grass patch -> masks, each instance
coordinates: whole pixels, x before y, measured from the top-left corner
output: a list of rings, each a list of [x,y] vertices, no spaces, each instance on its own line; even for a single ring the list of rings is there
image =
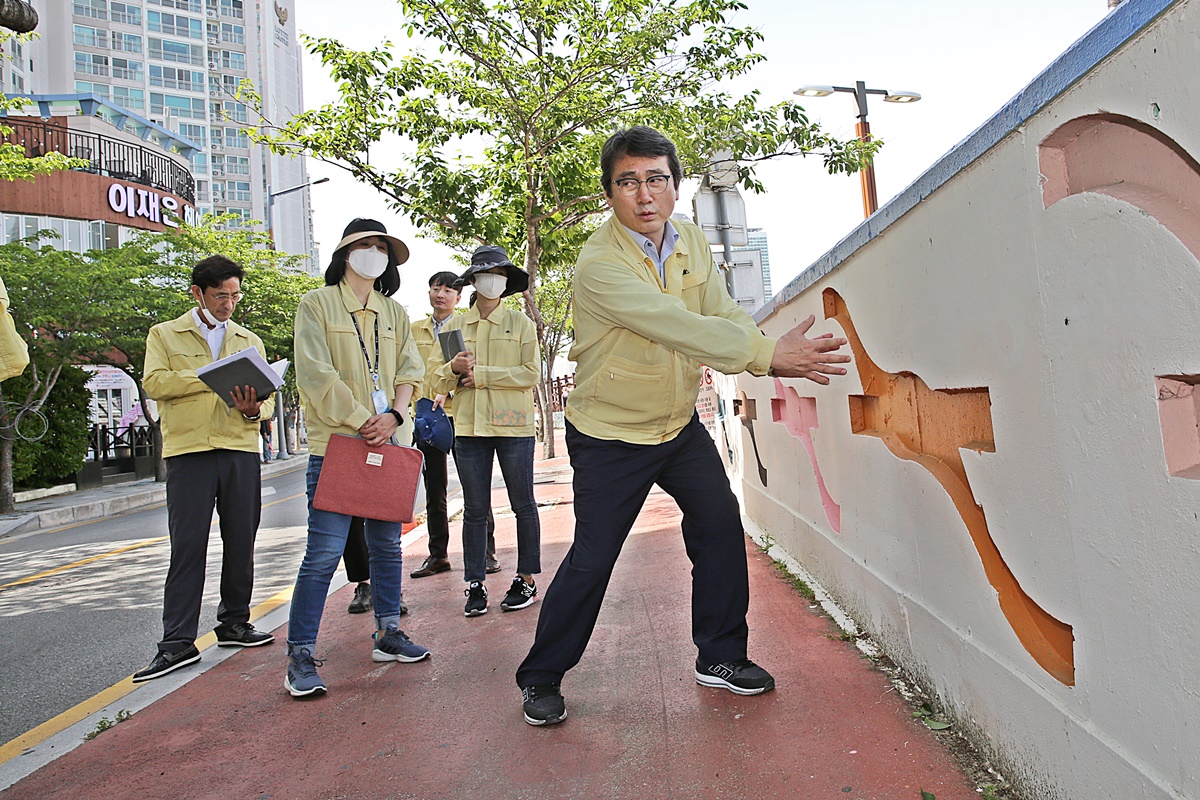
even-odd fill
[[[780,577],[790,584],[795,591],[805,598],[811,601],[816,599],[815,591],[804,581],[790,572],[785,565],[779,562],[775,562],[775,568]]]
[[[94,739],[105,731],[130,718],[133,715],[128,710],[122,709],[116,713],[114,720],[110,720],[106,717],[101,717],[93,730],[84,735],[84,739],[89,741]]]

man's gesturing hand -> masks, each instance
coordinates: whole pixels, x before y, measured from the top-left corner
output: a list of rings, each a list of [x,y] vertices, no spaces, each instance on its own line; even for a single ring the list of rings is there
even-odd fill
[[[771,373],[777,377],[805,378],[820,384],[827,384],[831,381],[825,375],[843,375],[847,372],[846,368],[831,365],[851,361],[851,356],[835,352],[847,343],[847,339],[826,334],[810,339],[804,335],[815,323],[815,315],[808,318],[782,336],[779,340],[771,363]]]

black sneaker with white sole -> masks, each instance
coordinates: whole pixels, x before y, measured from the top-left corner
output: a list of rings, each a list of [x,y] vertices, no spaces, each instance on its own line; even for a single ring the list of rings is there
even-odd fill
[[[486,614],[488,609],[487,592],[484,584],[478,581],[472,581],[464,592],[467,598],[464,610],[464,615],[470,617]]]
[[[706,665],[698,658],[695,665],[695,679],[698,684],[715,688],[723,688],[740,695],[754,695],[775,689],[775,679],[765,670],[747,658],[734,661],[711,665]]]
[[[143,682],[158,678],[170,673],[182,667],[198,662],[202,656],[194,645],[190,645],[179,653],[158,652],[148,667],[132,675],[132,682],[137,683]]]
[[[537,726],[556,724],[562,722],[567,716],[564,699],[561,694],[559,684],[544,684],[526,687],[522,687],[523,707],[523,712],[526,723]]]
[[[535,585],[527,582],[519,575],[514,578],[509,590],[501,604],[502,611],[512,611],[524,608],[532,604],[537,599],[537,589]]]
[[[265,645],[274,642],[274,635],[256,630],[252,624],[246,622],[220,626],[214,629],[219,647],[255,647]]]

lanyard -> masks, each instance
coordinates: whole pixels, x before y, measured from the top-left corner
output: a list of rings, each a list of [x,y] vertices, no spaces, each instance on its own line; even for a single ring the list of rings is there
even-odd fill
[[[379,375],[378,370],[380,362],[379,345],[379,317],[378,313],[374,313],[374,346],[375,354],[374,367],[372,367],[372,362],[369,356],[355,315],[351,313],[352,320],[368,370],[373,382],[374,390],[379,391]]]

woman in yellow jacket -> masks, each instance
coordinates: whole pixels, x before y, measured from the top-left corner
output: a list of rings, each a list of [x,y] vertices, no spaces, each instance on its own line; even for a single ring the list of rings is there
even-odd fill
[[[527,607],[535,601],[537,593],[533,575],[540,573],[540,525],[533,489],[534,419],[533,389],[540,377],[540,356],[534,324],[522,311],[502,306],[502,297],[525,291],[529,282],[528,274],[512,264],[503,248],[484,244],[473,253],[471,266],[458,281],[475,289],[470,309],[449,321],[443,331],[461,329],[466,349],[438,370],[438,393],[454,393],[455,461],[464,495],[463,537],[466,616],[483,615],[488,607],[485,574],[487,523],[491,509],[491,481],[493,460],[498,459],[517,524],[518,571],[500,608],[506,612]]]

